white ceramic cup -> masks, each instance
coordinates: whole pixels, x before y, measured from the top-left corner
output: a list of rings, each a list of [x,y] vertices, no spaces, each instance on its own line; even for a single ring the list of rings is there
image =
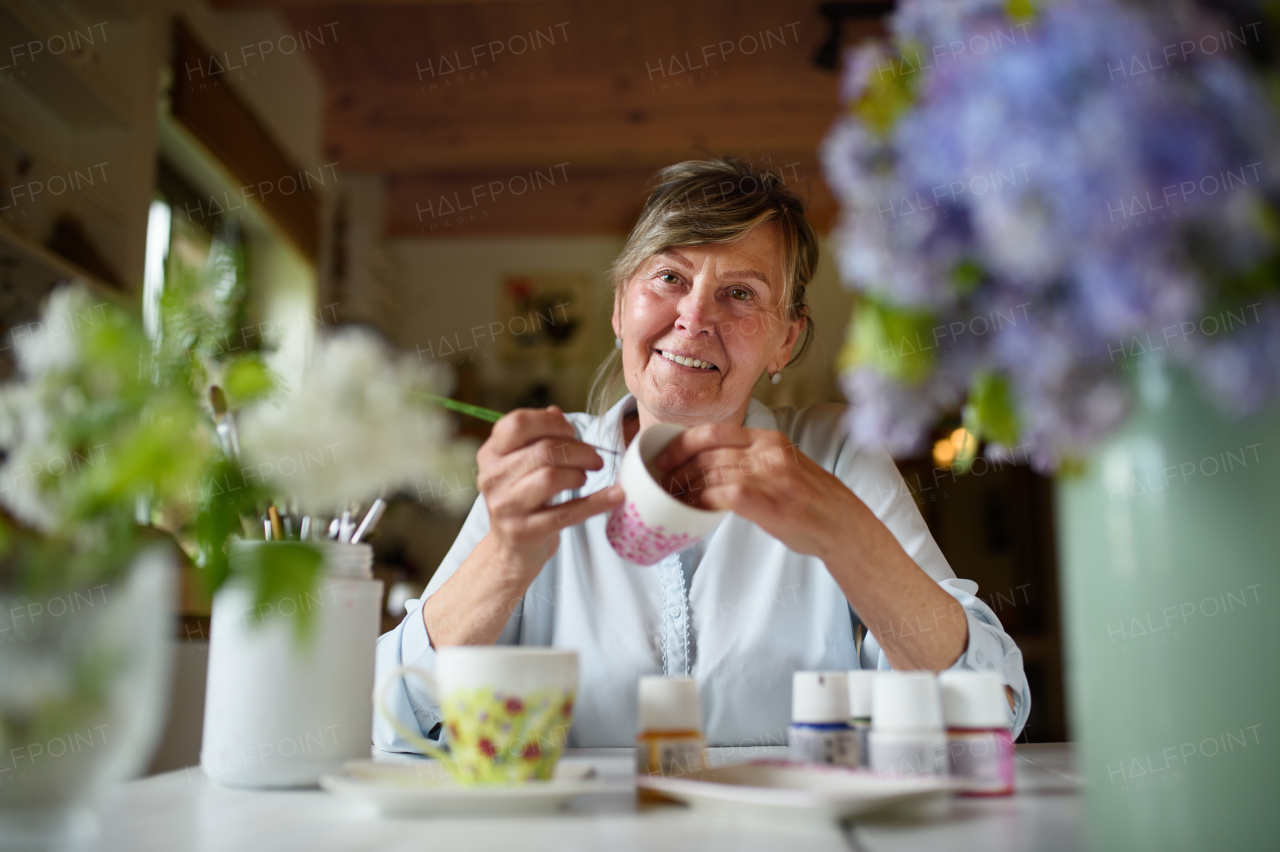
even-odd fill
[[[578,652],[552,648],[497,646],[453,646],[437,650],[434,672],[408,665],[398,666],[385,676],[374,693],[378,712],[407,740],[424,754],[438,759],[464,784],[502,784],[549,778],[567,738],[578,681]],[[396,680],[407,675],[419,679],[439,705],[447,731],[449,751],[409,730],[386,709],[385,696]]]
[[[653,460],[685,427],[677,424],[660,423],[649,426],[636,435],[625,453],[619,477],[625,496],[624,502],[610,513],[607,524],[607,536],[614,549],[622,558],[639,565],[655,564],[666,556],[689,547],[714,530],[729,512],[697,509],[682,502],[665,491],[649,466]]]

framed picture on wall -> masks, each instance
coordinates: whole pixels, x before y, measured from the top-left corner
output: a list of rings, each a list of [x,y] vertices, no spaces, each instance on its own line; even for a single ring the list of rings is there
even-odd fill
[[[591,277],[583,272],[539,272],[506,273],[499,282],[498,315],[495,319],[504,326],[502,334],[496,335],[502,360],[511,364],[542,365],[554,368],[579,367],[592,357],[589,332],[594,300]]]

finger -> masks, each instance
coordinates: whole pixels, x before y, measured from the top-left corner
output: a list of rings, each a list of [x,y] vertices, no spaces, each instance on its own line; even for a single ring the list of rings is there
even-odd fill
[[[506,485],[502,506],[505,511],[517,514],[529,514],[543,507],[558,493],[565,490],[579,488],[586,483],[586,473],[581,470],[555,467],[541,467]]]
[[[549,449],[555,459],[555,465],[562,467],[567,467],[593,471],[602,469],[604,465],[604,460],[594,447],[578,440],[565,441],[556,439],[546,439],[550,445]]]
[[[698,493],[701,504],[705,508],[716,511],[730,511],[770,531],[778,514],[777,508],[773,500],[759,489],[750,487],[742,481],[709,485]]]
[[[745,447],[750,445],[753,439],[752,430],[727,424],[708,424],[688,429],[675,437],[657,456],[653,462],[659,470],[670,470],[682,464],[695,454],[710,449],[720,447]]]
[[[622,504],[625,495],[621,486],[615,485],[587,496],[563,503],[537,513],[532,518],[537,525],[545,525],[545,532],[557,531],[580,523],[593,516],[613,509]]]
[[[543,438],[498,459],[494,466],[501,466],[516,472],[517,477],[538,467],[559,467],[586,470],[600,470],[603,466],[603,460],[593,447],[576,440],[565,440],[558,438]]]
[[[557,406],[551,406],[544,409],[517,409],[509,413],[496,422],[488,442],[490,451],[499,456],[506,455],[543,437],[559,438],[563,440],[573,440],[576,436],[575,430]]]
[[[717,483],[726,481],[745,469],[756,470],[759,466],[746,454],[741,449],[718,448],[700,452],[666,473],[662,480],[663,486],[678,486],[688,490],[691,483]],[[675,493],[668,488],[668,493]]]
[[[700,493],[706,485],[699,471],[694,471],[689,475],[677,475],[665,478],[660,484],[664,491],[679,501],[688,505],[695,506],[700,505]]]
[[[707,486],[709,481],[718,475],[714,466],[691,462],[681,466],[663,477],[660,482],[661,487],[669,494],[679,500],[693,505],[701,501],[697,494]]]
[[[539,467],[559,467],[583,470],[600,470],[604,464],[603,460],[591,446],[578,441],[567,441],[557,438],[542,438],[509,454],[483,462],[479,479],[482,491],[519,478]]]

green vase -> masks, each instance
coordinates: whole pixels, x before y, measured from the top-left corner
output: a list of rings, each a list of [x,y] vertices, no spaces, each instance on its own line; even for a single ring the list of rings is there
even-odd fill
[[[1090,456],[1083,474],[1059,478],[1057,504],[1072,728],[1085,785],[1087,835],[1094,850],[1280,849],[1280,521],[1280,411],[1236,422],[1221,415],[1185,375],[1157,364],[1141,365],[1135,378],[1136,408],[1124,427]]]

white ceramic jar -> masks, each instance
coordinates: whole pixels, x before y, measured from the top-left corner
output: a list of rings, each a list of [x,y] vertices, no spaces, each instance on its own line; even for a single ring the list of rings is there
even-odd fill
[[[370,757],[376,640],[380,629],[381,581],[372,580],[372,551],[368,544],[321,542],[326,566],[312,593],[284,598],[257,607],[249,585],[232,579],[216,594],[213,603],[201,767],[208,777],[224,786],[257,788],[313,786],[321,774],[337,769],[346,761]],[[305,611],[313,620],[309,633],[297,633],[297,617]],[[241,547],[271,547],[271,542],[246,542]]]

